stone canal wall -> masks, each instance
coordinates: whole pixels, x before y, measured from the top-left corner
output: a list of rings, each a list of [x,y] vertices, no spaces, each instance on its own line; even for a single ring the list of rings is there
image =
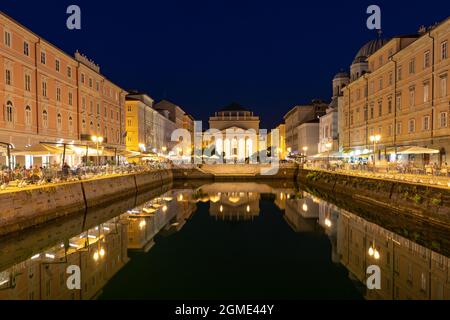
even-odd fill
[[[361,177],[329,172],[306,170],[300,169],[297,176],[300,187],[304,186],[314,188],[327,194],[331,197],[338,197],[345,198],[352,202],[367,203],[378,206],[380,209],[385,208],[391,211],[414,217],[418,223],[423,222],[427,222],[443,224],[450,226],[450,190],[444,187],[436,187],[391,180],[385,180],[367,177]]]
[[[158,171],[102,178],[54,185],[29,188],[22,190],[0,193],[0,236],[18,231],[78,212],[83,212],[88,208],[101,206],[111,202],[127,198],[151,189],[160,187],[172,181],[173,177],[171,170],[160,170]]]

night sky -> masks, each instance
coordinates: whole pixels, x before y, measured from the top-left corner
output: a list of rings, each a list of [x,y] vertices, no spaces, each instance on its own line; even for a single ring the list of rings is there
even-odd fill
[[[401,34],[415,33],[421,24],[430,25],[450,16],[450,2],[441,0],[415,1],[288,1],[189,1],[145,1],[129,0],[125,1],[1,0],[0,9],[71,55],[78,49],[100,65],[103,74],[125,89],[133,88],[147,92],[156,100],[165,98],[178,104],[197,119],[205,120],[218,109],[234,101],[238,102],[262,116],[262,128],[270,128],[282,121],[282,115],[295,105],[307,102],[314,98],[331,99],[331,77],[341,69],[347,70],[357,51],[366,42],[376,37],[376,32],[366,29],[367,7],[372,4],[380,5],[382,12],[382,26],[385,37]],[[80,5],[82,12],[82,31],[71,31],[66,28],[66,7],[72,4]]]

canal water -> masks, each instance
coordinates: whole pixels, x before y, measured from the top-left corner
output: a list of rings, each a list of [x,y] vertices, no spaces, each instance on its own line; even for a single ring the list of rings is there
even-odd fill
[[[340,208],[312,194],[282,183],[217,183],[194,185],[188,184],[174,185],[42,226],[15,236],[0,240],[0,299],[269,299],[450,299],[450,282],[449,259],[444,253],[446,248],[420,245],[412,239],[391,231],[385,227],[368,221],[358,213]],[[376,265],[380,271],[380,289],[368,290],[366,286],[367,268]],[[67,287],[78,286],[80,290],[71,290]]]

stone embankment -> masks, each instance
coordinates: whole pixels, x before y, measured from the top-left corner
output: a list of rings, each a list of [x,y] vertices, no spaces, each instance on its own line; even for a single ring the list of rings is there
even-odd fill
[[[140,193],[173,181],[173,176],[171,170],[159,170],[155,171],[117,176],[113,176],[88,180],[64,183],[30,188],[9,192],[0,193],[0,236],[10,233],[15,232],[65,216],[75,213],[83,212],[89,208],[105,205],[111,202],[134,196]]]

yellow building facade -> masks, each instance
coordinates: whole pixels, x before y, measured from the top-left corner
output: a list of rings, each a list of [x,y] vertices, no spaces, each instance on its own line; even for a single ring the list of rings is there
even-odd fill
[[[450,103],[448,73],[450,65],[449,53],[450,27],[450,18],[439,24],[427,29],[422,28],[417,35],[395,37],[388,41],[373,41],[362,48],[368,53],[366,61],[357,56],[353,64],[350,84],[342,89],[342,96],[339,100],[339,138],[341,150],[372,150],[371,136],[380,135],[381,139],[377,148],[376,160],[393,161],[399,147],[418,146],[440,150],[439,154],[422,158],[425,163],[434,162],[441,164],[447,161],[445,154],[450,150],[450,129],[448,121]]]

